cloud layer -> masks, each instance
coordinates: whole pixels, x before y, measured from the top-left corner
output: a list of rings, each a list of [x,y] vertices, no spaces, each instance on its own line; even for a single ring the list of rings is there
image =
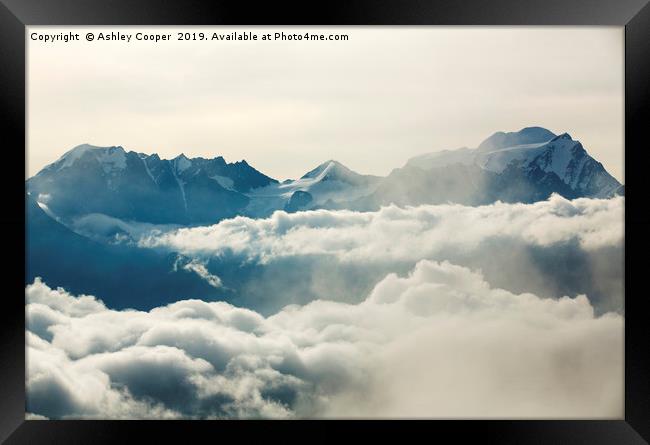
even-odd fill
[[[51,289],[38,279],[26,288],[27,319],[28,413],[49,418],[290,417],[503,417],[530,418],[623,417],[623,317],[613,313],[597,316],[586,295],[546,300],[530,293],[517,294],[491,286],[480,273],[451,263],[422,260],[407,275],[387,274],[358,304],[319,300],[305,305],[291,305],[268,317],[224,302],[185,300],[147,311],[113,311],[93,296],[73,296],[61,289]],[[336,221],[328,221],[328,227],[337,227]]]
[[[474,247],[489,237],[519,238],[533,245],[546,246],[575,239],[584,250],[591,250],[620,243],[623,235],[623,198],[605,199],[578,199],[571,201],[554,194],[549,200],[531,204],[512,204],[500,203],[477,207],[457,205],[427,205],[403,208],[395,206],[384,207],[378,212],[333,211],[321,210],[293,213],[277,211],[269,219],[233,218],[212,226],[179,229],[160,236],[143,238],[141,246],[166,246],[185,254],[218,255],[228,251],[244,254],[249,258],[266,262],[276,257],[327,253],[334,254],[347,261],[384,255],[394,259],[417,259],[428,255],[432,251],[452,247],[459,249]]]
[[[567,294],[587,293],[598,313],[623,310],[623,197],[605,200],[581,199],[570,201],[555,194],[547,201],[530,204],[495,204],[477,207],[444,205],[399,208],[395,206],[385,207],[376,212],[360,212],[319,210],[289,214],[278,210],[268,219],[233,218],[211,226],[182,229],[147,235],[140,239],[140,247],[173,251],[205,266],[204,272],[219,276],[226,286],[240,291],[235,297],[223,296],[230,301],[269,314],[292,302],[303,304],[314,299],[322,299],[357,302],[389,272],[407,273],[420,260],[450,261],[473,269],[481,269],[490,284],[516,292],[531,291],[541,296],[558,298]]]

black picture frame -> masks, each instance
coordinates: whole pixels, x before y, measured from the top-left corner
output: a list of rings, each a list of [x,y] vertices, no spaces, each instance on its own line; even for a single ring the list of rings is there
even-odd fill
[[[649,149],[646,134],[650,128],[650,7],[647,0],[491,0],[438,1],[359,0],[340,2],[267,3],[252,5],[247,2],[135,0],[0,0],[0,101],[2,105],[2,171],[0,175],[2,203],[0,218],[6,249],[4,253],[0,363],[0,439],[9,443],[111,443],[130,442],[140,435],[150,442],[159,439],[184,441],[198,433],[220,440],[225,432],[239,434],[240,439],[255,434],[281,434],[284,439],[310,440],[315,436],[324,440],[348,436],[351,432],[380,435],[386,440],[414,437],[416,433],[435,440],[450,434],[457,440],[507,444],[537,443],[640,444],[650,440],[650,331],[644,282],[646,253],[650,244],[650,214],[644,198],[648,192],[645,154]],[[626,202],[625,241],[625,420],[501,421],[299,421],[196,422],[180,421],[25,421],[25,351],[24,300],[20,296],[24,291],[24,266],[16,258],[24,257],[25,203],[24,196],[26,132],[25,115],[25,75],[26,25],[272,25],[576,25],[625,26],[625,173]]]

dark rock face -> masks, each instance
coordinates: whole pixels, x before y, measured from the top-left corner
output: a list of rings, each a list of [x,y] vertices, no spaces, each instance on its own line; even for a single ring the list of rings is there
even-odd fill
[[[162,160],[155,154],[149,156],[125,151],[120,147],[100,148],[80,145],[27,181],[27,190],[37,199],[45,201],[52,212],[67,221],[83,214],[100,213],[127,220],[155,223],[193,224],[210,223],[239,214],[250,200],[244,193],[252,189],[277,182],[254,169],[244,161],[227,164],[222,157],[211,159],[189,159],[182,155],[172,160]]]
[[[624,194],[624,187],[606,171],[602,164],[591,157],[579,142],[574,140],[566,133],[557,136],[541,127],[530,127],[514,133],[495,133],[476,149],[463,149],[433,153],[412,158],[403,168],[396,169],[384,179],[373,194],[350,203],[351,208],[370,210],[393,203],[399,205],[440,204],[449,202],[467,205],[482,205],[497,201],[530,203],[546,199],[555,192],[569,199],[582,197],[603,198]]]
[[[309,283],[305,280],[302,268],[293,267],[289,259],[286,264],[263,266],[247,263],[239,257],[212,258],[204,266],[223,281],[222,287],[212,285],[187,266],[188,258],[144,247],[137,243],[140,227],[155,223],[155,230],[172,230],[178,226],[211,224],[233,216],[266,217],[278,210],[293,212],[322,208],[372,211],[386,205],[448,204],[483,205],[497,201],[530,203],[546,199],[555,192],[569,199],[584,197],[605,198],[624,194],[624,187],[606,171],[602,164],[590,156],[581,144],[566,133],[557,136],[540,127],[530,127],[514,133],[496,133],[475,149],[468,148],[427,154],[414,158],[385,177],[358,174],[336,161],[326,161],[296,181],[288,180],[280,184],[243,161],[228,164],[222,157],[189,159],[182,155],[170,160],[113,147],[100,148],[85,145],[77,147],[27,181],[26,284],[41,276],[50,286],[62,286],[74,294],[96,294],[115,308],[133,307],[147,309],[174,301],[181,295],[185,298],[217,299],[245,305],[249,298],[264,302],[269,311],[277,310],[272,301],[265,300],[269,275],[284,273],[297,303],[309,293]],[[558,292],[588,292],[602,296],[612,293],[605,289],[578,289],[589,266],[586,259],[572,260],[575,267],[570,271],[558,270],[556,257],[541,251],[534,254],[553,277],[560,273],[574,273],[575,289],[558,289]],[[355,270],[319,256],[308,259],[310,268],[329,268],[332,274],[348,274],[348,283],[355,282]],[[358,282],[355,294],[363,295],[370,289],[371,282]],[[476,267],[490,267],[490,258],[477,259]],[[623,255],[618,251],[603,253],[603,258]],[[389,271],[377,269],[377,278]],[[411,267],[405,264],[401,272],[406,273]],[[603,259],[608,268],[612,261]]]
[[[306,209],[309,204],[313,201],[313,197],[310,193],[303,191],[295,191],[292,195],[288,202],[285,205],[284,210],[290,213]]]
[[[399,205],[437,204],[450,202],[469,205],[487,204],[499,200],[507,202],[533,202],[546,199],[554,192],[567,198],[588,197],[604,198],[624,194],[624,187],[606,171],[602,164],[591,157],[579,142],[566,133],[557,135],[541,127],[528,127],[516,132],[496,132],[474,149],[463,149],[431,153],[413,158],[385,178],[358,174],[335,160],[326,161],[297,180],[283,182],[284,189],[269,187],[280,184],[276,180],[264,175],[244,161],[228,163],[221,156],[211,159],[197,158],[189,159],[182,154],[171,160],[125,150],[121,147],[78,146],[28,180],[27,189],[34,199],[44,204],[66,224],[88,214],[102,214],[120,219],[157,224],[209,224],[238,215],[261,216],[283,209],[290,212],[314,208],[369,210],[393,203]],[[256,191],[265,188],[263,212],[255,211],[261,206]],[[293,183],[296,192],[286,199]]]
[[[222,298],[224,291],[210,286],[196,275],[182,271],[174,271],[175,255],[163,254],[150,249],[142,249],[129,245],[109,245],[93,241],[76,233],[48,216],[31,197],[26,196],[26,265],[25,284],[32,283],[36,277],[40,277],[52,288],[60,286],[75,294],[85,293],[99,296],[112,307],[120,309],[125,308],[148,309],[177,300],[179,295],[186,295],[196,298]]]

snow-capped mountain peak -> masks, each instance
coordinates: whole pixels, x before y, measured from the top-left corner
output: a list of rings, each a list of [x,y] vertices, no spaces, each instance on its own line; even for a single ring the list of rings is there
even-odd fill
[[[298,202],[303,206],[312,206],[316,207],[360,198],[373,192],[382,178],[375,176],[356,173],[336,160],[329,160],[320,164],[296,180],[289,180],[252,191],[250,195],[252,199],[249,209],[252,214],[269,214],[272,210],[277,208],[279,202],[287,210],[296,210]]]
[[[304,175],[294,183],[304,182],[317,183],[328,181],[336,181],[350,185],[363,185],[378,178],[371,175],[365,175],[357,173],[336,160],[329,160],[322,163],[315,168]]]
[[[546,199],[554,192],[571,199],[578,197],[608,197],[625,192],[623,186],[605,170],[602,164],[591,157],[579,142],[566,133],[557,134],[540,127],[527,127],[515,132],[496,132],[475,148],[464,148],[427,153],[410,159],[404,167],[395,169],[386,177],[359,174],[334,159],[323,162],[298,179],[279,182],[259,172],[244,160],[228,163],[220,156],[209,159],[181,154],[171,159],[125,150],[121,146],[101,147],[85,144],[75,147],[27,181],[27,190],[53,215],[69,224],[86,215],[103,214],[115,218],[157,224],[194,224],[211,223],[238,215],[257,217],[271,215],[275,210],[299,211],[319,208],[365,210],[388,204],[413,205],[453,202],[471,205],[479,205],[499,200],[511,202],[533,202]]]
[[[352,173],[352,171],[337,161],[333,160],[329,160],[322,163],[312,170],[303,175],[300,179],[310,179],[323,178],[329,174],[330,177],[337,176],[337,173]]]
[[[528,127],[516,132],[497,132],[484,141],[475,149],[464,148],[455,150],[448,150],[424,154],[411,159],[407,162],[406,167],[416,167],[427,171],[456,165],[473,166],[498,175],[512,175],[516,171],[520,171],[532,181],[548,183],[558,181],[568,188],[567,192],[579,196],[609,196],[613,193],[617,193],[622,186],[617,180],[607,173],[601,164],[592,158],[578,141],[573,139],[567,132],[556,135],[550,131],[540,127]]]
[[[527,127],[515,132],[496,132],[485,140],[478,146],[478,150],[483,151],[490,151],[501,148],[509,147],[526,144],[547,142],[557,136],[549,130],[542,127],[534,126],[532,127]]]
[[[529,166],[533,163],[548,172],[553,171],[561,178],[565,175],[567,167],[573,155],[571,149],[576,146],[581,144],[577,141],[572,140],[568,133],[563,133],[547,142],[522,144],[498,149],[481,153],[476,153],[475,160],[476,164],[486,169],[497,173],[501,173],[510,165],[514,162],[521,163]]]
[[[101,147],[88,144],[81,144],[64,153],[58,160],[46,167],[46,169],[54,167],[60,170],[71,167],[78,161],[91,157],[97,161],[106,165],[107,169],[111,169],[116,168],[121,169],[125,167],[125,152],[122,146],[117,146]]]
[[[149,155],[125,150],[122,146],[100,147],[84,144],[72,149],[27,181],[27,188],[37,196],[46,195],[50,197],[47,204],[52,213],[67,221],[72,221],[84,215],[97,213],[130,220],[157,223],[190,224],[216,221],[239,214],[250,200],[245,194],[252,189],[266,186],[277,181],[261,173],[243,161],[227,164],[221,156],[213,159],[195,158],[191,159],[182,154],[170,160],[162,159],[156,154]]]

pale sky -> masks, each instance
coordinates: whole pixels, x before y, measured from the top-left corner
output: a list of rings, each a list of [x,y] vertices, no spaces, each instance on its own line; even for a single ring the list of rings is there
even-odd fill
[[[28,126],[27,173],[30,177],[72,147],[84,143],[102,146],[120,145],[127,149],[172,158],[178,155],[212,157],[222,155],[229,162],[245,159],[260,171],[277,179],[298,178],[325,160],[336,159],[359,173],[385,175],[414,155],[439,150],[476,146],[495,131],[515,131],[527,126],[543,126],[556,133],[568,132],[615,177],[623,182],[624,100],[624,28],[620,27],[214,27],[28,27],[28,57]],[[260,36],[267,33],[346,33],[349,41],[244,41],[175,41],[177,31],[213,33],[253,32]],[[40,34],[79,33],[81,41],[68,43],[31,41],[33,31]],[[112,32],[134,34],[132,41],[85,41],[86,33]],[[156,43],[135,40],[136,32],[171,34],[174,40]]]

